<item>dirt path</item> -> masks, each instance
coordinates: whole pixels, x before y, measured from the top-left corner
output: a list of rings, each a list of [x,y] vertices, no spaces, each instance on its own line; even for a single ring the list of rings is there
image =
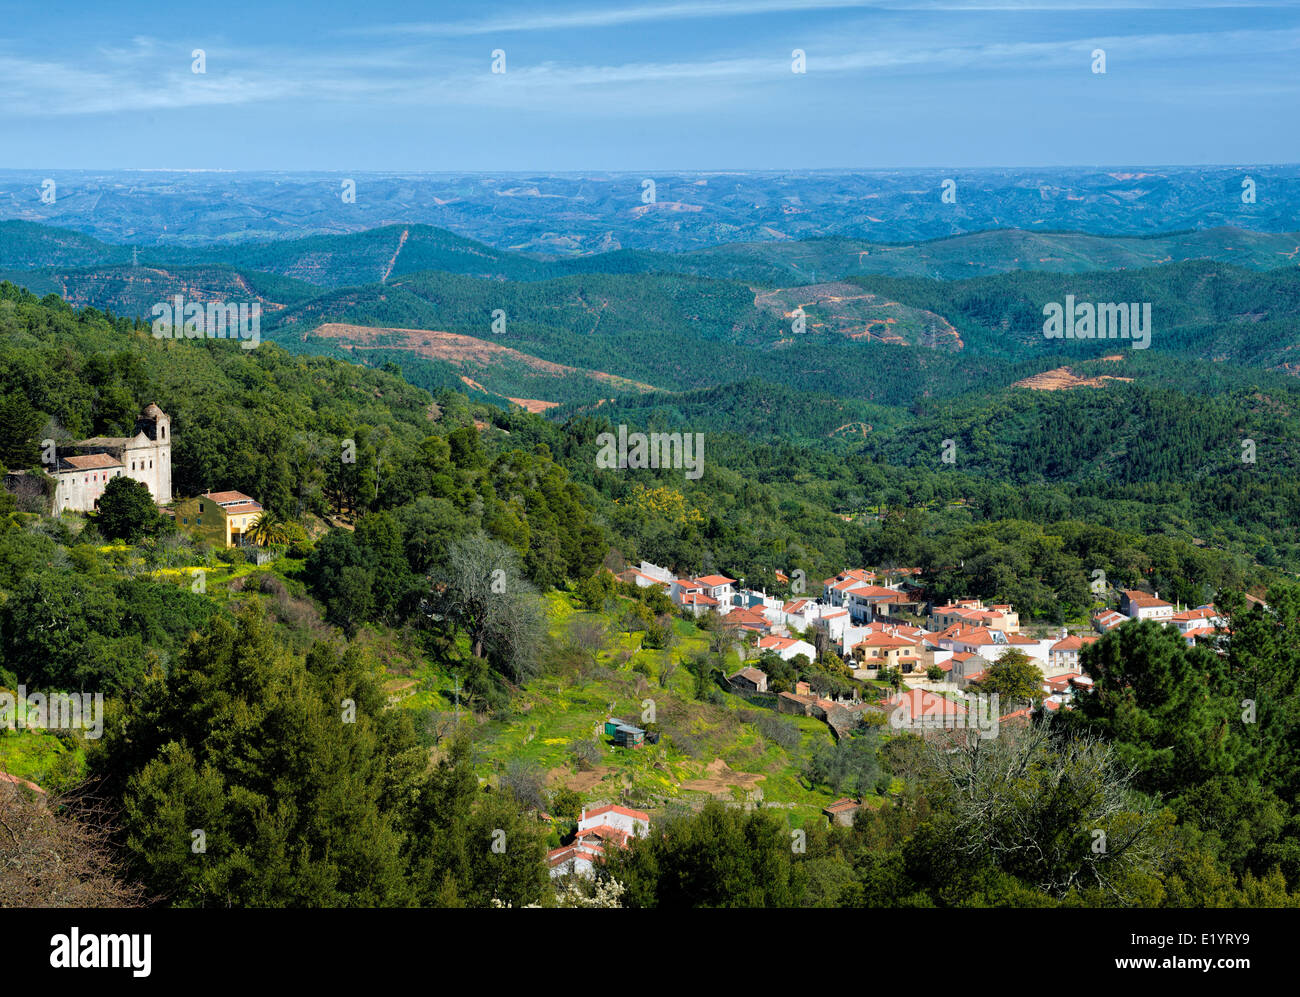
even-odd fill
[[[401,233],[398,244],[381,278],[380,283],[386,283],[392,272],[402,249],[409,236],[409,229],[404,228]]]

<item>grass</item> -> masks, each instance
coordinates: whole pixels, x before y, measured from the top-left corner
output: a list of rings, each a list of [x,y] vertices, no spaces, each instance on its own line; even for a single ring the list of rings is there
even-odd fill
[[[566,785],[578,790],[588,803],[629,798],[653,814],[680,807],[696,808],[712,796],[739,802],[761,802],[787,810],[794,826],[825,819],[820,812],[833,796],[807,786],[799,776],[804,758],[817,747],[832,742],[826,725],[809,717],[780,717],[798,730],[798,747],[790,751],[764,737],[749,717],[767,711],[724,691],[716,705],[693,699],[694,676],[679,665],[665,684],[660,681],[664,664],[708,649],[709,635],[688,620],[674,620],[678,643],[669,651],[641,648],[642,634],[613,633],[606,648],[593,657],[576,652],[563,656],[556,670],[529,680],[516,692],[505,715],[481,722],[475,731],[479,774],[490,781],[499,779],[511,764],[521,762],[546,773],[550,790]],[[656,722],[664,735],[659,744],[633,749],[616,748],[603,733],[604,720],[612,715],[637,724]],[[562,644],[571,619],[582,613],[609,625],[610,617],[576,609],[567,594],[551,592],[546,597],[551,638]],[[596,741],[599,754],[594,765],[578,765],[572,747],[580,741]],[[426,688],[403,702],[418,709],[430,700]],[[728,670],[740,665],[734,650],[725,656]],[[649,676],[636,672],[639,664],[649,666]],[[727,767],[715,772],[718,760]]]

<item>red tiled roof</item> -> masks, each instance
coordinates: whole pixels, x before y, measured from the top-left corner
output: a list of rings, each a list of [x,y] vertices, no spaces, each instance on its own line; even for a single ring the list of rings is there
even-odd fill
[[[216,492],[205,493],[201,496],[220,505],[224,505],[230,503],[256,503],[255,499],[241,492],[232,490]]]
[[[609,840],[621,847],[625,847],[629,836],[628,832],[610,825],[602,824],[581,829],[577,832],[576,839],[585,844],[587,838],[594,838],[598,841]]]
[[[1155,607],[1168,607],[1172,608],[1172,604],[1160,599],[1153,595],[1135,590],[1125,590],[1124,595],[1127,601],[1131,604],[1140,607],[1150,608]]]
[[[1045,684],[1058,692],[1067,688],[1072,684],[1074,680],[1080,677],[1081,673],[1075,672],[1053,676],[1045,680]]]
[[[716,606],[720,604],[718,600],[701,593],[689,592],[681,593],[682,605],[695,605]]]
[[[1100,638],[1096,635],[1070,635],[1055,643],[1050,650],[1060,652],[1081,650],[1084,645],[1091,644]]]
[[[909,716],[913,718],[942,715],[947,716],[960,716],[968,712],[962,707],[944,698],[924,690],[914,689],[894,696],[885,701],[886,706],[893,708],[906,704]]]
[[[720,586],[734,583],[737,580],[718,575],[708,575],[697,578],[695,581],[699,584],[710,587]]]
[[[588,819],[608,813],[615,813],[648,823],[650,819],[648,813],[614,804],[610,804],[596,809],[586,811],[584,817]]]
[[[92,454],[81,456],[68,456],[62,458],[62,463],[66,464],[77,470],[89,470],[122,467],[121,461],[108,454]]]
[[[548,865],[553,868],[572,860],[583,858],[593,861],[604,856],[604,849],[601,845],[582,843],[575,843],[549,851],[547,855]]]
[[[888,648],[915,647],[916,640],[883,633],[871,633],[853,646],[883,647]]]
[[[907,600],[904,594],[896,590],[873,585],[864,585],[866,586],[854,589],[852,593],[855,597],[875,601],[897,598],[901,600]]]

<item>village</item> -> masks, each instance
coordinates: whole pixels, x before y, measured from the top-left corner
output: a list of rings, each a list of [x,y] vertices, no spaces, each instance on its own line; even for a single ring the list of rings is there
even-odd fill
[[[820,593],[808,593],[804,572],[774,572],[785,597],[746,585],[743,580],[716,573],[684,576],[645,560],[614,575],[624,586],[661,591],[682,616],[727,636],[740,665],[724,677],[726,690],[755,706],[824,723],[836,741],[851,737],[864,725],[921,731],[966,729],[994,737],[1000,725],[1028,725],[1035,715],[1071,709],[1076,696],[1094,684],[1081,665],[1081,652],[1104,634],[1133,620],[1148,620],[1177,630],[1190,647],[1199,641],[1222,651],[1229,636],[1214,604],[1186,607],[1161,599],[1158,592],[1119,590],[1107,605],[1092,612],[1089,627],[1023,626],[1015,606],[966,597],[947,602],[932,600],[917,568],[847,569],[821,581]],[[49,512],[95,512],[109,482],[122,476],[145,484],[157,507],[176,527],[217,548],[248,547],[264,509],[254,498],[232,489],[179,498],[172,495],[172,420],[155,404],[142,409],[131,436],[81,440],[53,449],[44,496]],[[643,811],[611,801],[582,812],[570,837],[546,857],[552,878],[591,877],[607,853],[649,833],[651,816]],[[1037,696],[1004,700],[985,695],[980,685],[1008,651],[1037,668],[1043,680]],[[633,751],[659,742],[659,730],[610,715],[602,728],[613,748]],[[822,808],[831,824],[851,825],[864,800],[843,796]],[[26,471],[7,475],[6,487],[34,494],[39,481]],[[829,661],[847,680],[828,684],[823,668]],[[1094,591],[1101,603],[1108,590]]]
[[[742,667],[725,677],[731,692],[784,713],[824,721],[836,739],[847,737],[863,722],[917,729],[979,728],[987,738],[1001,724],[1028,725],[1034,713],[1070,710],[1075,697],[1094,683],[1081,667],[1081,652],[1105,633],[1132,620],[1150,620],[1177,630],[1190,647],[1200,641],[1222,649],[1228,637],[1214,604],[1184,608],[1140,590],[1119,590],[1116,607],[1096,610],[1087,631],[1027,634],[1014,607],[966,597],[938,605],[927,600],[916,568],[886,570],[848,569],[822,581],[820,595],[784,599],[744,586],[742,581],[716,573],[683,578],[665,567],[644,561],[616,575],[623,583],[663,591],[680,611],[696,619],[716,612],[742,649]],[[648,833],[651,817],[643,811],[612,804],[583,812],[571,841],[547,855],[552,877],[593,876],[607,849],[627,847],[628,840]],[[876,700],[820,694],[804,679],[793,681],[792,688],[775,691],[762,663],[773,655],[802,672],[829,650],[842,659],[860,682],[872,682],[891,674],[898,679],[895,693]],[[1002,655],[1013,649],[1022,653],[1042,674],[1041,696],[1033,703],[1007,702],[989,718],[974,719],[977,707],[986,707],[988,698],[977,695],[979,684]],[[603,728],[613,745],[633,750],[658,739],[656,733],[611,716]],[[850,826],[863,801],[845,796],[827,805],[821,813],[833,824]],[[775,573],[779,582],[790,584],[784,572]]]

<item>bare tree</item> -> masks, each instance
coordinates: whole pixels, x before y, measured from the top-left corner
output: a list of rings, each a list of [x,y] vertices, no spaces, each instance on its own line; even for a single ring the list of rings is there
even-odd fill
[[[534,763],[520,759],[514,759],[509,762],[501,778],[502,787],[509,790],[520,804],[529,809],[541,811],[546,809],[547,797],[544,786],[545,778],[540,768]]]
[[[0,908],[43,907],[142,907],[147,899],[142,887],[129,881],[110,845],[110,811],[85,793],[51,798],[46,792],[0,772]]]
[[[570,642],[588,656],[593,663],[598,659],[599,654],[606,649],[609,639],[609,634],[606,622],[600,616],[580,614],[571,618],[568,625],[568,634]]]
[[[1137,796],[1130,787],[1135,770],[1119,763],[1110,744],[1089,736],[1058,734],[1047,721],[1029,728],[999,728],[994,738],[982,739],[976,731],[953,731],[926,738],[932,769],[950,789],[958,833],[954,846],[966,856],[991,859],[997,866],[1033,883],[1057,897],[1074,889],[1097,888],[1124,902],[1124,882],[1130,872],[1156,867],[1164,851],[1154,832],[1159,814],[1154,804]]]
[[[497,669],[518,682],[534,673],[539,666],[539,652],[546,629],[545,612],[535,589],[522,575],[518,556],[512,548],[489,537],[481,531],[451,543],[448,553],[448,565],[434,588],[435,610],[455,632],[467,635],[473,656],[487,659]]]

